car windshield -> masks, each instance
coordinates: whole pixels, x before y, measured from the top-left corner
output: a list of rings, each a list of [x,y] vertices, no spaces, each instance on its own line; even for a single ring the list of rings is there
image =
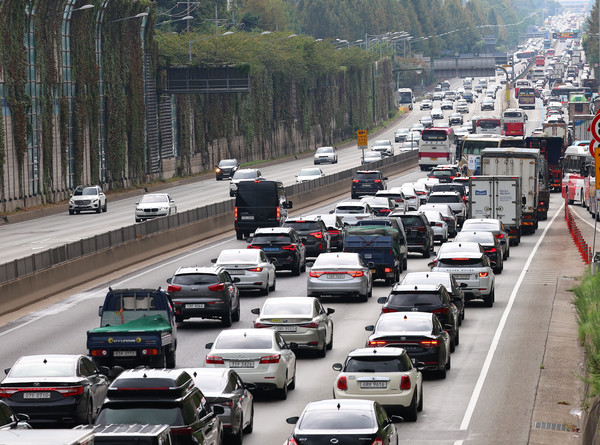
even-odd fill
[[[304,414],[298,427],[299,430],[310,430],[314,429],[319,430],[343,430],[372,429],[376,427],[373,416],[368,411],[346,410],[341,414],[337,410],[327,411],[321,410],[309,411]]]
[[[199,285],[214,284],[219,282],[218,276],[214,274],[204,274],[193,273],[189,274],[181,274],[175,275],[172,279],[171,283],[179,285]]]
[[[456,203],[461,202],[461,200],[460,196],[456,195],[431,195],[428,199],[429,204],[430,203]]]
[[[376,146],[383,146],[387,147],[391,146],[391,142],[386,140],[376,140],[373,145]]]
[[[158,408],[139,406],[126,406],[122,407],[108,407],[101,410],[96,422],[98,424],[143,424],[158,425],[167,424],[173,426],[179,426],[185,424],[180,408],[175,406],[170,407]]]
[[[374,356],[367,356],[363,357],[352,357],[348,358],[344,372],[401,372],[409,370],[405,365],[405,363],[398,357]]]
[[[272,349],[272,340],[271,336],[236,336],[227,335],[218,338],[214,346],[215,349]]]
[[[74,367],[73,363],[60,362],[56,363],[56,362],[49,361],[45,363],[35,364],[30,362],[26,363],[16,363],[10,370],[9,376],[19,378],[40,377],[38,378],[47,377],[51,378],[56,377],[69,377],[74,375]]]
[[[356,214],[360,214],[365,213],[365,208],[361,206],[338,206],[336,209],[336,213]]]
[[[423,224],[422,220],[418,216],[408,215],[406,216],[402,216],[401,218],[403,223],[405,227],[415,227],[422,226]]]
[[[251,250],[243,250],[239,251],[230,251],[232,252],[225,251],[221,252],[218,258],[218,263],[254,263],[258,262],[259,257],[257,251]]]
[[[414,306],[437,305],[441,304],[441,299],[439,294],[433,293],[409,293],[404,292],[400,293],[391,293],[388,299],[387,303],[396,306]]]
[[[352,254],[344,255],[334,254],[328,255],[330,254],[322,254],[318,256],[313,265],[313,269],[323,268],[340,267],[361,267],[358,261],[357,256]]]
[[[299,176],[319,176],[321,173],[322,172],[318,169],[308,168],[304,169],[301,169],[299,173]]]
[[[378,179],[380,178],[379,173],[375,172],[357,172],[355,175],[355,179],[368,180],[373,180]]]
[[[98,190],[94,187],[87,187],[83,189],[80,194],[83,195],[96,195],[98,194]],[[77,192],[76,194],[78,194]]]
[[[233,179],[248,179],[255,178],[258,176],[255,170],[238,170],[234,175]]]
[[[273,315],[283,315],[306,316],[312,316],[313,301],[310,298],[305,301],[297,301],[293,302],[287,301],[277,301],[277,299],[269,299],[264,305],[261,311],[260,316],[267,317]]]
[[[377,331],[391,332],[398,331],[396,332],[411,331],[432,332],[433,323],[431,318],[415,317],[414,318],[409,315],[405,315],[404,317],[400,318],[397,317],[380,319],[375,330]]]
[[[145,195],[140,199],[139,203],[163,203],[168,202],[168,197],[165,195]]]
[[[219,167],[232,167],[237,165],[237,161],[235,160],[223,160],[219,162]]]
[[[333,148],[331,147],[321,147],[316,150],[316,153],[320,154],[329,153],[333,153]]]

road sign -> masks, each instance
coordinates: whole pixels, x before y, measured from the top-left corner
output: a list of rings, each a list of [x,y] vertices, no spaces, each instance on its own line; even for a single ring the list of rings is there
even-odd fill
[[[595,146],[597,142],[598,141],[592,140],[591,139],[589,146],[589,151],[592,157],[595,157]]]
[[[508,64],[503,64],[505,65],[500,65],[504,68],[508,68],[512,66]]]
[[[595,172],[596,190],[600,190],[600,149],[596,149],[595,152]]]
[[[596,114],[592,121],[590,129],[593,137],[596,141],[600,141],[600,113]]]
[[[367,132],[366,130],[357,130],[357,143],[359,148],[362,149],[367,147],[368,145]]]

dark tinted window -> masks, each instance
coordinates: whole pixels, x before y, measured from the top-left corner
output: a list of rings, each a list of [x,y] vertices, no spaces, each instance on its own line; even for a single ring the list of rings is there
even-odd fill
[[[290,244],[291,240],[290,239],[290,235],[286,234],[272,234],[266,235],[260,234],[255,236],[252,240],[252,244],[267,244],[271,243],[282,244]]]
[[[484,267],[483,263],[481,259],[463,258],[456,258],[452,259],[442,259],[438,261],[437,266],[441,268],[448,267],[466,266],[471,267]]]
[[[407,215],[405,216],[401,216],[402,221],[405,227],[413,227],[424,226],[423,222],[419,216],[411,215]]]
[[[453,172],[449,170],[433,170],[430,174],[430,176],[438,177],[453,176]]]
[[[432,328],[432,317],[424,318],[420,316],[411,317],[409,314],[400,319],[396,318],[386,318],[380,319],[376,327],[376,332],[387,331],[391,332],[416,331],[426,331],[431,332]]]
[[[321,230],[321,228],[318,223],[319,222],[313,221],[287,221],[284,223],[284,227],[289,227],[293,228],[298,231],[303,230]]]
[[[104,425],[109,424],[144,424],[157,425],[166,424],[174,426],[179,426],[184,425],[184,420],[180,408],[176,406],[172,406],[156,408],[145,406],[133,405],[118,407],[117,406],[104,408],[100,413],[95,423]]]
[[[422,140],[425,141],[443,141],[447,140],[448,135],[447,135],[446,131],[438,130],[427,130],[423,132],[422,136]]]
[[[185,285],[199,285],[219,283],[219,279],[217,275],[213,274],[200,274],[194,273],[192,274],[187,274],[175,275],[172,279],[172,284]]]
[[[223,336],[218,339],[214,347],[218,349],[268,349],[272,347],[272,338],[269,336],[253,336],[243,337]]]
[[[429,204],[430,203],[456,203],[461,201],[461,200],[460,196],[456,195],[431,195],[428,199]]]
[[[277,188],[275,182],[261,181],[263,182],[240,182],[237,189],[235,206],[240,207],[277,207],[279,203]]]
[[[232,167],[237,165],[237,161],[235,160],[223,160],[219,162],[219,167]]]
[[[366,411],[350,410],[344,410],[343,414],[336,410],[334,411],[315,410],[306,412],[297,428],[301,430],[306,429],[345,430],[350,429],[371,429],[375,427],[375,422],[372,413]]]
[[[5,404],[4,403],[0,403],[0,426],[6,425],[10,423],[13,421],[11,409]]]
[[[406,371],[405,364],[399,357],[371,356],[366,357],[350,357],[346,363],[345,372],[399,372]]]
[[[357,172],[354,177],[355,179],[364,180],[371,180],[380,179],[381,175],[377,172],[362,172],[364,173]]]
[[[441,298],[439,294],[435,293],[392,293],[388,298],[388,303],[393,305],[404,306],[414,306],[437,305],[441,304]]]

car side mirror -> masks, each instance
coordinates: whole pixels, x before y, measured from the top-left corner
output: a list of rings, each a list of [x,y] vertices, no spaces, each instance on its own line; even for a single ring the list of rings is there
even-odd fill
[[[462,302],[462,298],[459,296],[454,296],[452,299],[452,301],[453,303],[458,302]]]
[[[244,382],[243,385],[244,388],[250,391],[254,391],[257,389],[257,385],[253,383],[248,382]]]
[[[452,331],[452,325],[448,324],[445,324],[444,327],[445,330],[448,331]]]
[[[225,410],[223,406],[217,405],[213,405],[212,408],[213,413],[216,415],[221,415],[225,413]]]
[[[6,375],[9,373],[11,368],[5,368],[4,372],[5,372]]]
[[[294,342],[290,342],[288,346],[289,349],[293,351],[293,350],[297,350],[299,347],[298,343]]]
[[[212,349],[214,343],[210,342],[212,343],[207,343],[205,346],[206,349]]]
[[[246,241],[249,245],[252,241],[252,237],[249,236],[246,240]]]
[[[521,201],[523,206],[526,205],[526,197],[524,196],[523,195]]]
[[[287,203],[287,207],[288,209],[292,209],[293,207],[293,203],[292,201],[288,201]]]
[[[286,423],[294,425],[295,424],[298,422],[299,418],[298,416],[293,416],[295,417],[290,417],[286,419]]]
[[[382,179],[387,180],[388,180],[388,177],[385,177]]]
[[[335,363],[332,365],[332,369],[335,371],[339,371],[338,372],[342,371],[343,367],[344,366],[340,363]]]
[[[169,284],[171,284],[172,280],[172,278],[169,278],[165,281]]]
[[[211,258],[211,263],[213,263],[213,264],[217,262],[217,258],[213,258],[212,260]]]
[[[423,371],[425,368],[425,364],[422,362],[416,362],[415,365],[416,369],[420,371]]]
[[[312,267],[314,264],[314,262],[312,261],[307,261],[306,264],[307,267],[312,268]]]
[[[380,297],[377,299],[377,303],[380,304],[385,304],[387,301],[387,297]]]
[[[241,281],[239,277],[233,277],[232,281],[234,282],[232,283],[239,283]]]
[[[468,284],[464,282],[461,282],[459,285],[460,288],[464,288],[468,287]]]
[[[436,267],[435,266],[435,261],[431,261],[433,262],[430,262],[426,265],[430,268]]]
[[[392,415],[389,419],[391,422],[392,423],[399,423],[404,421],[404,418],[400,416],[396,415]]]
[[[260,313],[260,308],[254,308],[250,310],[251,313],[257,315],[261,314]]]
[[[365,325],[365,330],[370,332],[374,332],[375,328],[375,326],[373,325],[367,325],[366,327]]]
[[[305,237],[301,237],[300,239],[302,243],[305,243],[303,244],[307,243],[307,238]]]
[[[124,370],[124,368],[120,366],[116,365],[118,366],[113,366],[110,370],[108,377],[111,381],[117,378]]]
[[[333,308],[328,308],[326,309],[327,315],[331,315],[331,314],[335,313],[335,309]]]
[[[330,210],[329,213],[329,214],[333,214],[334,212],[334,210]]]
[[[110,368],[106,366],[99,366],[98,369],[99,374],[103,375],[107,377],[109,377],[110,373]]]

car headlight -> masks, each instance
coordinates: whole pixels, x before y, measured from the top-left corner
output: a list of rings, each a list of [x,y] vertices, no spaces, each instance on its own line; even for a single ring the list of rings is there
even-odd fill
[[[221,171],[221,169],[220,168],[216,168],[215,171],[216,173],[220,173]]]
[[[69,204],[73,204],[74,206],[75,202],[75,201],[71,199],[69,200]]]
[[[160,209],[161,211],[165,211],[168,210],[168,207],[161,207]]]

